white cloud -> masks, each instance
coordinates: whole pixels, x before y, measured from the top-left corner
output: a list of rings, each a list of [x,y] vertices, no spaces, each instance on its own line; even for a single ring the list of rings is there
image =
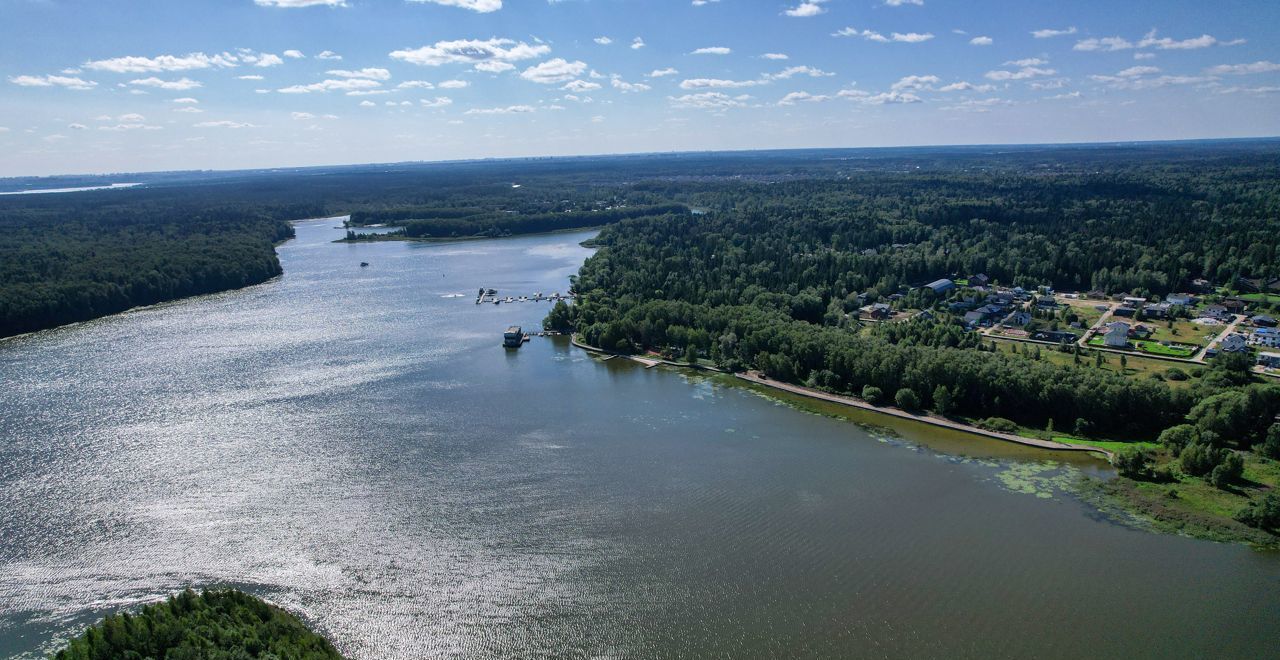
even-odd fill
[[[98,130],[107,131],[114,131],[118,132],[138,130],[160,130],[161,126],[143,124],[139,122],[121,123],[113,125],[98,126]]]
[[[594,42],[601,45],[610,45],[613,41],[610,37],[606,36],[601,36],[593,39]]]
[[[512,106],[489,108],[473,108],[468,110],[463,114],[472,115],[494,115],[517,114],[531,113],[536,112],[536,108],[528,105],[512,105]]]
[[[362,107],[376,107],[376,103],[368,100],[363,100],[358,105]]]
[[[1210,67],[1207,71],[1212,74],[1223,75],[1239,75],[1265,73],[1280,71],[1280,64],[1268,61],[1261,60],[1252,63],[1227,65],[1226,64]]]
[[[966,81],[958,81],[960,82],[951,83],[938,88],[936,90],[940,92],[971,91],[986,92],[995,90],[995,86],[987,84],[976,85]]]
[[[784,14],[791,17],[810,17],[825,13],[825,9],[820,5],[828,0],[805,0],[795,7],[785,10]]]
[[[423,66],[438,66],[454,63],[471,65],[482,71],[495,72],[514,68],[512,62],[535,58],[550,52],[550,47],[544,44],[529,44],[508,39],[491,38],[487,40],[462,40],[442,41],[415,49],[397,50],[390,53],[392,58]]]
[[[391,75],[387,69],[381,68],[364,68],[359,70],[330,70],[326,72],[329,75],[345,78],[359,78],[384,81],[390,79]]]
[[[202,83],[185,77],[176,80],[168,81],[155,77],[147,77],[149,78],[136,79],[129,81],[128,85],[151,87],[167,90],[178,91],[183,91],[202,87]]]
[[[695,55],[729,55],[732,51],[730,48],[721,46],[715,46],[713,47],[705,47],[696,49],[689,54]]]
[[[762,77],[768,80],[776,80],[789,79],[798,75],[802,75],[812,77],[826,77],[835,75],[836,74],[808,66],[793,66],[787,68],[780,72],[773,74],[764,74]]]
[[[798,102],[823,102],[831,99],[831,96],[821,95],[814,95],[804,91],[790,92],[776,103],[780,106],[789,106],[794,105]]]
[[[295,49],[290,49],[282,52],[283,56],[289,58],[293,59],[297,59],[304,58],[304,54],[300,51]]]
[[[1032,31],[1031,33],[1034,38],[1041,39],[1050,38],[1060,36],[1071,35],[1077,33],[1077,27],[1071,26],[1064,29],[1041,29]]]
[[[291,115],[292,119],[297,120],[302,120],[315,119],[317,115],[307,112],[292,112]]]
[[[785,60],[790,59],[788,55],[781,53],[765,53],[760,56],[764,59],[773,60]]]
[[[897,42],[908,43],[920,43],[934,38],[933,33],[902,33],[894,32],[887,36],[875,31],[865,29],[860,31],[852,27],[845,27],[831,35],[837,37],[860,37],[870,41],[881,43]]]
[[[562,83],[576,78],[586,71],[587,67],[586,63],[581,61],[570,62],[562,58],[555,58],[527,68],[519,75],[523,79],[542,84]]]
[[[993,44],[993,39],[987,36],[979,36],[971,39],[968,44],[978,46],[988,46]]]
[[[1132,57],[1136,60],[1143,60],[1152,59],[1156,58],[1156,54],[1148,52],[1135,52]]]
[[[648,77],[655,78],[679,74],[679,71],[674,68],[669,67],[661,69],[656,69],[645,75]]]
[[[933,86],[941,82],[937,75],[911,75],[902,78],[891,85],[891,90],[897,91],[908,90],[912,90],[933,89]]]
[[[315,56],[316,59],[325,60],[343,60],[342,56],[335,53],[335,52],[329,50],[325,50]]]
[[[438,96],[431,100],[425,99],[420,99],[419,102],[422,107],[431,108],[438,108],[447,106],[452,104],[454,102],[451,98],[443,96]]]
[[[698,89],[725,88],[739,88],[756,86],[763,83],[758,80],[745,80],[739,81],[723,79],[699,78],[697,79],[687,79],[682,81],[679,85],[681,89],[689,90]]]
[[[1016,60],[1007,61],[1003,63],[1005,66],[1026,67],[1034,67],[1044,65],[1048,63],[1048,60],[1040,58],[1033,57]]]
[[[74,130],[87,130],[88,127],[86,125],[78,123],[73,123],[68,125],[68,128]]]
[[[639,49],[643,48],[647,45],[642,38],[637,36],[632,41],[629,47],[632,49]]]
[[[441,81],[437,86],[441,89],[459,89],[467,87],[471,85],[468,81],[455,79]]]
[[[127,56],[86,62],[83,66],[88,69],[118,73],[139,73],[194,70],[199,69],[236,67],[239,59],[236,55],[225,53],[210,55],[198,52],[183,56],[163,55],[153,57]]]
[[[181,106],[172,110],[175,112],[179,112],[196,114],[205,112],[201,109],[193,106]]]
[[[1237,45],[1245,41],[1240,39],[1225,42],[1207,34],[1196,37],[1178,40],[1167,37],[1157,37],[1157,30],[1151,30],[1139,41],[1133,42],[1118,36],[1086,39],[1078,41],[1072,49],[1078,51],[1100,51],[1107,52],[1120,50],[1153,48],[1161,50],[1188,50],[1205,48],[1217,45],[1222,46]]]
[[[716,3],[721,0],[692,0],[692,6],[704,6],[711,3]]]
[[[74,90],[90,90],[97,86],[97,82],[84,80],[80,78],[54,75],[39,76],[21,75],[8,78],[10,82],[17,85],[27,87],[62,87]]]
[[[244,80],[258,81],[264,79],[264,77],[260,75],[252,74],[254,75],[246,75],[238,76],[237,79]]]
[[[380,82],[362,78],[348,78],[346,79],[327,79],[321,82],[304,85],[296,85],[279,89],[278,93],[296,94],[316,92],[343,91],[367,90],[373,88],[380,87]]]
[[[899,92],[895,91],[872,94],[861,90],[847,89],[837,93],[838,97],[852,100],[867,105],[906,104],[921,103],[922,99],[918,96],[909,92]]]
[[[610,77],[611,87],[619,90],[624,93],[640,92],[647,91],[651,89],[649,85],[642,83],[630,83],[626,82],[618,75],[614,75]]]
[[[592,82],[580,80],[572,80],[560,88],[564,90],[577,93],[599,89],[602,88],[600,84]]]
[[[238,122],[227,120],[220,120],[218,121],[209,121],[192,124],[197,128],[224,128],[233,129],[258,128],[254,124],[242,122]]]
[[[1162,70],[1157,67],[1151,66],[1133,66],[1119,72],[1115,75],[1122,77],[1134,77],[1158,73]]]
[[[1016,71],[1000,70],[994,70],[986,72],[985,77],[991,80],[1000,81],[1021,80],[1041,76],[1047,76],[1055,74],[1056,70],[1029,66],[1020,68]]]
[[[287,8],[300,8],[316,6],[345,7],[346,5],[345,0],[254,0],[255,4],[261,6]]]
[[[171,99],[170,102],[176,104],[197,104],[200,102],[196,99],[191,97],[183,97],[181,98]]]
[[[722,110],[732,108],[745,107],[746,103],[751,97],[746,95],[740,95],[735,97],[719,92],[704,92],[695,94],[689,94],[678,97],[667,97],[673,107],[684,108]]]
[[[908,5],[923,6],[925,0],[884,0],[884,5],[889,6],[896,7]]]
[[[416,88],[423,89],[434,89],[435,85],[431,82],[418,80],[412,80],[399,83],[396,87],[398,89],[412,89]]]
[[[502,9],[503,5],[502,0],[409,0],[410,2],[425,3],[432,3],[445,6],[457,7],[481,13],[489,13]]]

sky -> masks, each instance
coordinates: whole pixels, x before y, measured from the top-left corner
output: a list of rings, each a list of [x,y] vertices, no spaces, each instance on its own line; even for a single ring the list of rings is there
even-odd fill
[[[1280,1],[830,0],[0,0],[0,176],[243,168],[664,151],[1157,140],[1280,135]]]

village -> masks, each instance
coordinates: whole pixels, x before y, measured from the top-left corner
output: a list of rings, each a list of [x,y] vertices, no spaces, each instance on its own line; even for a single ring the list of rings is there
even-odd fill
[[[1186,373],[1177,366],[1196,367],[1221,354],[1247,354],[1255,372],[1280,378],[1280,334],[1274,309],[1280,305],[1280,281],[1241,280],[1234,291],[1203,280],[1194,280],[1191,292],[1155,296],[1111,295],[1101,291],[1062,292],[1045,285],[1033,289],[1001,286],[983,273],[969,276],[941,278],[859,307],[857,318],[865,324],[894,323],[918,319],[947,318],[993,342],[1002,351],[1053,349],[1064,358],[1080,364],[1079,355],[1086,350],[1104,355],[1094,360],[1098,366],[1109,365],[1106,355],[1119,355],[1120,370],[1126,373],[1148,373],[1183,381]]]

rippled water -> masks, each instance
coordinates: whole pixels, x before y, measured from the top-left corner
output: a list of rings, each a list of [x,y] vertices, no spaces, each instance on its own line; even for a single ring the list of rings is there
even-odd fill
[[[996,656],[1164,655],[1261,657],[1280,647],[1280,557],[1243,548],[1140,532],[1107,522],[1059,490],[1075,472],[1098,466],[930,429],[900,428],[907,441],[795,409],[736,386],[619,361],[599,362],[561,342],[538,337],[515,353],[500,349],[500,333],[511,322],[537,328],[546,304],[473,305],[475,288],[486,285],[514,295],[562,290],[585,256],[584,233],[453,244],[332,244],[342,233],[332,220],[300,223],[297,239],[279,248],[286,276],[247,290],[170,304],[0,343],[0,656],[36,653],[101,614],[191,585],[239,585],[300,613],[353,657]]]

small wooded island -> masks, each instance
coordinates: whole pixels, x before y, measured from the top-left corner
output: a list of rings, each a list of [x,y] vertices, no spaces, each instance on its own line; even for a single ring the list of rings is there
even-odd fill
[[[57,660],[88,660],[100,658],[195,658],[208,659],[277,658],[283,660],[339,660],[343,658],[326,639],[312,632],[296,617],[251,595],[235,590],[208,590],[198,594],[188,589],[161,602],[145,606],[137,613],[113,614],[89,628],[52,656]]]

